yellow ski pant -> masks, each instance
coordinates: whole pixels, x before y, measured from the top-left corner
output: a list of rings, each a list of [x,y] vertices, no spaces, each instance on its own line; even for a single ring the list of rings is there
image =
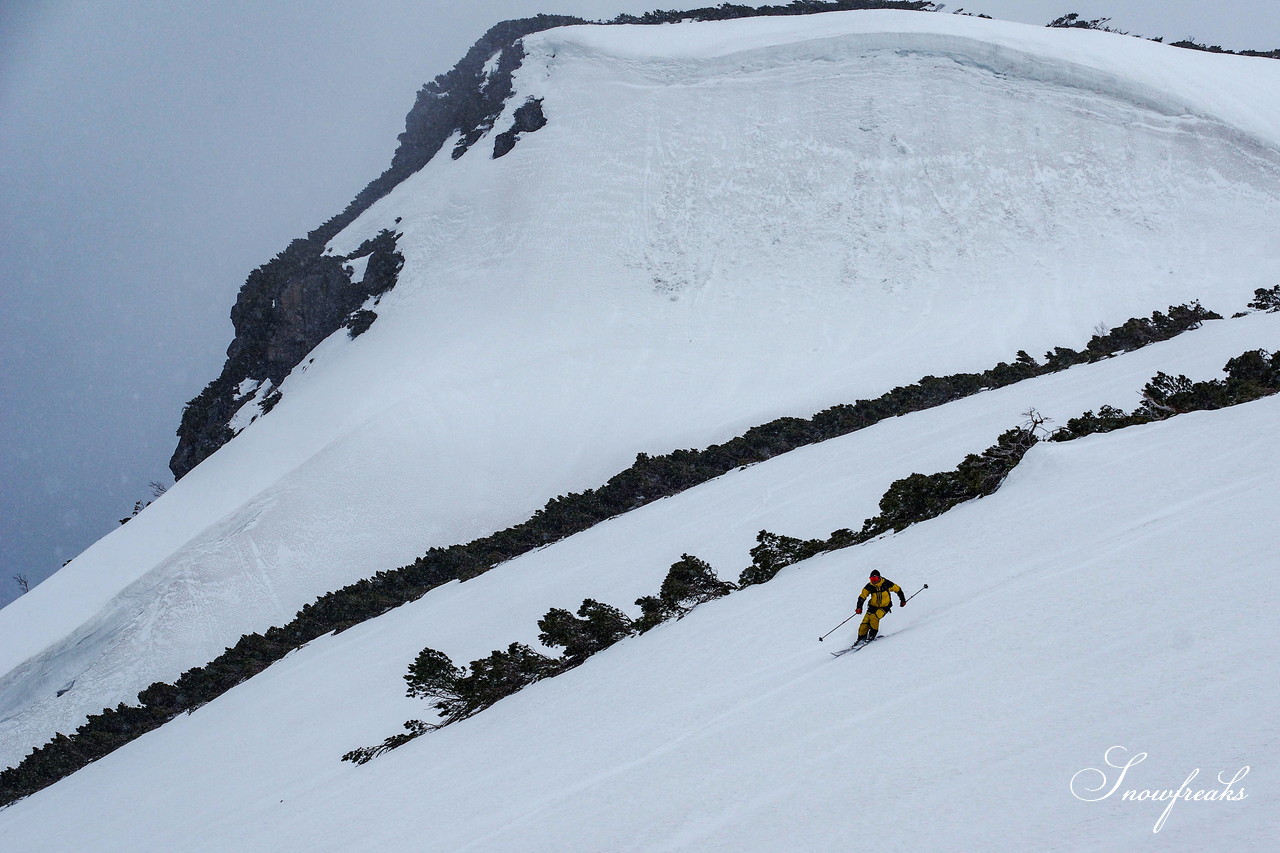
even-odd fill
[[[889,612],[889,608],[868,608],[864,617],[858,628],[858,638],[866,638],[869,634],[874,636],[878,631],[880,620]]]

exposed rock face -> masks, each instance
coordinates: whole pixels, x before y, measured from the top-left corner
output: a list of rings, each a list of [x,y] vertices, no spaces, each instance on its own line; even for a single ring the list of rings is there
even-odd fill
[[[308,239],[295,240],[283,253],[250,274],[231,312],[235,333],[222,374],[185,407],[179,432],[180,442],[169,464],[175,476],[180,478],[233,437],[232,418],[266,382],[275,389],[310,350],[344,324],[371,297],[375,297],[394,286],[403,259],[396,250],[396,235],[386,231],[363,244],[349,258],[322,254],[323,243]],[[353,281],[346,262],[367,257],[364,274],[359,281]],[[263,414],[280,398],[274,389],[259,403]]]
[[[228,352],[228,363],[244,366],[253,379],[268,379],[278,385],[306,353],[336,328],[337,322],[364,301],[343,268],[343,259],[317,254],[311,241],[297,240],[275,262],[253,271],[230,313],[237,333]]]
[[[540,15],[531,18],[506,21],[494,26],[472,46],[454,68],[423,86],[406,118],[406,130],[398,136],[399,145],[389,168],[363,190],[344,211],[313,232],[309,237],[326,241],[407,177],[427,164],[454,133],[462,136],[450,155],[455,159],[461,157],[492,127],[512,93],[512,75],[525,56],[520,40],[527,35],[556,27],[587,23],[582,19],[568,16]]]
[[[266,381],[275,388],[319,342],[343,326],[358,334],[369,328],[372,313],[361,308],[366,300],[392,287],[404,259],[395,250],[395,235],[385,232],[346,258],[322,254],[326,243],[365,210],[432,159],[451,136],[461,134],[451,156],[456,159],[490,131],[512,92],[512,74],[525,56],[519,41],[526,34],[585,21],[572,17],[543,15],[500,23],[488,31],[451,70],[420,89],[390,167],[363,190],[347,208],[250,274],[231,312],[235,333],[222,374],[185,406],[178,432],[179,442],[169,465],[176,479],[180,478],[236,435],[231,420]],[[345,262],[369,257],[362,281],[352,282]],[[279,399],[279,391],[273,391],[260,402],[263,414]]]
[[[521,133],[533,132],[546,125],[547,121],[542,110],[542,100],[530,98],[514,112],[514,124],[510,129],[499,134],[495,137],[493,157],[499,158],[510,152],[514,147]]]

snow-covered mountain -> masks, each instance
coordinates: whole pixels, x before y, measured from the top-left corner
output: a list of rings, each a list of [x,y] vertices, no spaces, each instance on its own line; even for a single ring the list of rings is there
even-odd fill
[[[362,278],[361,246],[390,230],[405,263],[366,333],[333,332],[279,383],[279,403],[262,415],[263,386],[243,386],[235,436],[138,516],[0,614],[0,762],[11,764],[55,733],[213,657],[243,634],[283,623],[320,593],[524,520],[555,495],[598,486],[641,454],[710,445],[781,415],[805,415],[917,380],[1085,342],[1096,328],[1192,299],[1228,314],[1280,277],[1280,62],[1198,53],[1101,32],[1048,30],[957,16],[883,11],[656,26],[567,26],[525,36],[509,99],[484,139],[522,128],[505,157],[478,143],[460,157],[436,156],[326,241],[325,256]],[[464,662],[536,634],[540,614],[590,597],[627,607],[687,551],[735,578],[759,528],[810,537],[862,523],[892,479],[945,468],[989,443],[1031,405],[1059,421],[1106,403],[1128,406],[1156,370],[1208,379],[1241,350],[1278,347],[1280,320],[1270,314],[1214,322],[1167,343],[890,421],[768,461],[620,517],[307,647],[225,695],[0,814],[0,834],[27,849],[248,850],[843,849],[884,809],[888,849],[1131,849],[1160,815],[1153,803],[1081,803],[1067,783],[1114,744],[1150,753],[1133,786],[1175,789],[1189,771],[1253,769],[1245,788],[1274,786],[1277,745],[1256,727],[1269,712],[1271,521],[1276,515],[1275,399],[1032,451],[1000,493],[892,537],[816,559],[593,658],[588,664],[360,768],[336,760],[426,711],[402,695],[404,667],[424,645]],[[814,639],[844,616],[870,566],[931,591],[891,619],[903,636],[836,663]],[[1239,802],[1179,803],[1160,839],[1236,847],[1275,835],[1274,811],[1261,794]],[[534,103],[547,123],[516,121]]]

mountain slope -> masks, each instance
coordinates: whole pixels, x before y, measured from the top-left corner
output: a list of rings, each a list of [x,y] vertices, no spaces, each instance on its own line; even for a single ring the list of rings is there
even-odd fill
[[[663,27],[565,28],[529,37],[499,133],[528,98],[541,98],[547,126],[523,135],[505,158],[434,159],[332,239],[329,251],[344,256],[384,229],[398,230],[405,266],[371,330],[353,341],[337,332],[283,383],[283,400],[141,514],[0,614],[0,760],[11,762],[53,733],[211,657],[243,633],[281,622],[322,591],[524,519],[553,495],[597,485],[640,453],[707,445],[781,414],[804,414],[930,374],[984,368],[1017,352],[1080,344],[1094,327],[1192,298],[1229,312],[1280,273],[1280,248],[1270,226],[1280,212],[1280,105],[1276,63],[1193,53],[1106,34],[1051,31],[941,15],[857,13]]]
[[[998,493],[906,531],[789,567],[773,580],[696,609],[689,617],[614,646],[581,666],[359,768],[336,760],[343,751],[394,731],[423,704],[402,698],[404,666],[426,644],[464,662],[514,640],[534,641],[536,619],[550,606],[571,606],[586,595],[620,605],[655,588],[667,564],[682,551],[698,552],[727,576],[744,563],[756,528],[811,536],[869,515],[888,480],[908,470],[936,470],[977,447],[1033,403],[1054,414],[1124,400],[1160,365],[1200,376],[1250,337],[1280,334],[1280,314],[1217,323],[1146,350],[899,418],[761,463],[633,512],[305,648],[249,682],[0,814],[5,840],[29,850],[109,849],[198,850],[828,850],[863,832],[868,808],[891,812],[876,841],[889,850],[1130,850],[1150,836],[1164,804],[1075,800],[1070,780],[1115,744],[1150,755],[1127,780],[1134,789],[1175,787],[1199,766],[1201,789],[1250,765],[1242,802],[1178,802],[1158,838],[1171,849],[1252,848],[1272,838],[1275,820],[1263,793],[1275,783],[1276,745],[1259,723],[1273,702],[1268,651],[1276,641],[1270,520],[1277,511],[1280,458],[1272,435],[1280,398],[1034,449]],[[820,645],[815,637],[846,616],[869,568],[880,568],[909,590],[931,587],[885,622],[886,641],[852,657],[831,660],[825,646],[851,638],[852,623]],[[1203,616],[1227,590],[1231,612],[1216,622]]]

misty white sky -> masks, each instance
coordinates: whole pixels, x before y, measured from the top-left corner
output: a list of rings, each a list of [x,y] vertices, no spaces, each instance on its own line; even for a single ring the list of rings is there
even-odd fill
[[[0,10],[0,459],[0,606],[17,596],[16,573],[36,583],[112,528],[151,492],[148,481],[172,482],[167,467],[182,406],[219,372],[231,339],[230,308],[248,272],[338,211],[387,166],[417,88],[452,66],[489,25],[542,12],[601,18],[659,8],[690,8],[713,3],[640,0],[361,0],[223,0],[205,5],[143,0],[114,3],[79,0],[8,0]],[[1038,25],[1073,10],[1088,18],[1112,17],[1111,26],[1138,34],[1265,50],[1280,47],[1280,10],[1272,0],[1060,0],[976,0],[947,6]]]

